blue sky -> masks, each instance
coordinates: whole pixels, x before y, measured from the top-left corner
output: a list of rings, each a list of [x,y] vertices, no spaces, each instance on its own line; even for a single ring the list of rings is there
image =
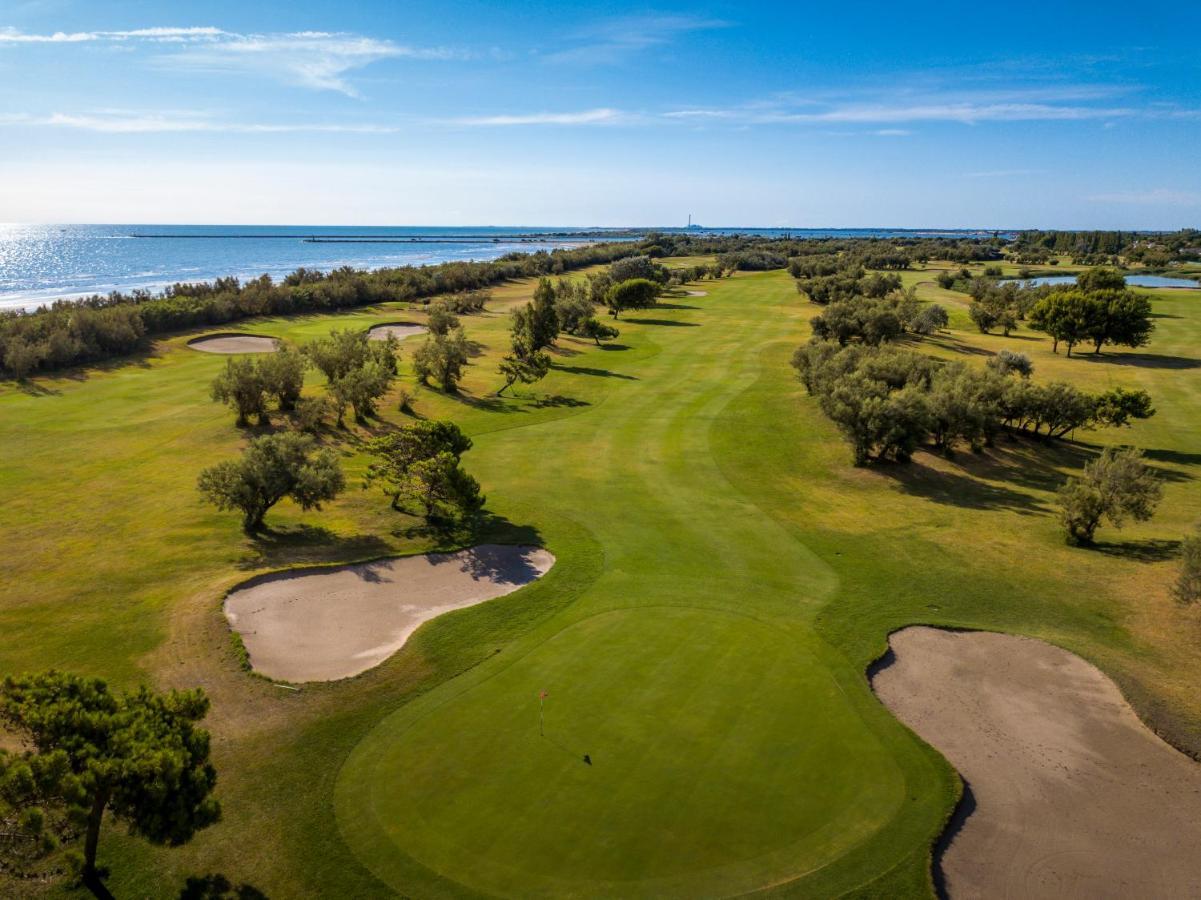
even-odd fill
[[[740,3],[691,4],[414,2],[107,2],[100,0],[9,0],[0,4],[0,221],[369,224],[682,224],[688,213],[708,225],[816,226],[1176,227],[1201,223],[1201,6],[1175,3]]]

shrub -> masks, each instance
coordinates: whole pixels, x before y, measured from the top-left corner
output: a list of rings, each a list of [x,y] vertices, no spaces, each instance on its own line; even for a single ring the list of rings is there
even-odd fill
[[[1201,529],[1183,538],[1181,562],[1177,578],[1172,588],[1172,594],[1178,602],[1191,604],[1201,600]]]

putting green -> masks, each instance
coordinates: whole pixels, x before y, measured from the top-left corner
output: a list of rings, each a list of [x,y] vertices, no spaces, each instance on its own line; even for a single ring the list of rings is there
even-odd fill
[[[841,855],[903,800],[905,780],[822,667],[813,665],[814,639],[736,613],[665,607],[611,611],[580,621],[449,702],[422,703],[389,720],[352,756],[341,782],[340,821],[366,864],[397,889],[413,886],[397,853],[482,893],[516,896],[608,895],[649,896],[741,893],[818,868]],[[547,687],[545,736],[539,735],[537,691]]]

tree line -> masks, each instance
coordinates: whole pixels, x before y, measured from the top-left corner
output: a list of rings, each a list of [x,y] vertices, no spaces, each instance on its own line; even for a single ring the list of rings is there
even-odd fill
[[[106,360],[136,352],[151,338],[186,328],[224,324],[251,317],[330,311],[391,301],[415,301],[450,294],[452,304],[470,306],[479,302],[481,290],[510,279],[558,274],[640,253],[638,243],[612,242],[567,249],[509,254],[493,262],[456,262],[365,271],[344,267],[327,273],[301,268],[276,283],[267,275],[243,283],[235,278],[219,278],[212,282],[174,285],[157,295],[144,291],[118,292],[77,301],[59,301],[30,312],[6,312],[0,316],[0,374],[21,378],[35,372]]]

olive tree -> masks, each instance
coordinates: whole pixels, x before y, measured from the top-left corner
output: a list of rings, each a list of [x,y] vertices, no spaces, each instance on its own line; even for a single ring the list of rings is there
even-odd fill
[[[1128,518],[1138,521],[1145,521],[1151,518],[1162,495],[1161,479],[1143,462],[1143,452],[1134,448],[1110,448],[1105,449],[1099,457],[1086,465],[1081,476],[1070,478],[1060,490],[1061,520],[1067,532],[1069,542],[1080,545],[1090,545],[1103,518],[1116,528],[1121,528]]]
[[[283,346],[276,352],[262,356],[257,363],[257,369],[264,393],[275,399],[281,411],[288,412],[294,410],[303,390],[307,359],[303,354],[287,346]]]
[[[27,746],[20,756],[0,751],[0,770],[19,781],[70,806],[84,829],[82,874],[86,883],[97,883],[96,860],[101,827],[106,813],[152,843],[173,846],[188,842],[196,832],[220,820],[220,806],[212,796],[217,774],[209,759],[209,733],[195,726],[208,712],[208,701],[202,690],[155,693],[145,687],[126,693],[115,693],[102,680],[50,671],[43,673],[6,678],[0,688],[0,721]],[[33,825],[38,816],[25,816],[25,825]]]
[[[366,330],[335,330],[326,337],[309,342],[301,350],[323,374],[331,385],[355,369],[361,368],[371,362],[376,362],[395,373],[397,369],[396,356],[400,342],[391,334],[385,341],[373,341]]]
[[[413,359],[414,372],[421,383],[428,384],[431,378],[436,379],[443,390],[448,393],[455,392],[468,361],[468,345],[464,329],[460,326],[446,335],[432,334],[414,354]]]
[[[266,413],[266,392],[261,372],[252,360],[247,358],[231,358],[226,361],[226,366],[211,384],[211,399],[229,405],[236,413],[236,423],[239,427],[248,425],[250,417],[257,417],[261,422]]]
[[[556,284],[554,305],[560,331],[570,334],[578,334],[582,323],[593,316],[594,306],[589,285],[581,281],[574,282],[566,280],[561,280]]]
[[[910,331],[919,335],[930,335],[941,329],[946,328],[949,323],[949,317],[945,308],[939,304],[931,303],[922,307],[906,324]]]
[[[395,371],[378,362],[372,361],[360,367],[353,369],[330,384],[330,393],[337,415],[337,424],[342,426],[344,413],[347,404],[353,408],[357,421],[363,421],[375,415],[377,403],[388,391],[395,377]]]
[[[430,333],[445,335],[461,325],[458,317],[447,303],[438,300],[429,306],[427,323]]]
[[[319,508],[321,503],[332,499],[345,487],[336,452],[329,450],[313,451],[314,439],[308,435],[291,431],[258,437],[252,441],[240,458],[219,463],[202,471],[198,480],[198,489],[207,500],[221,510],[237,509],[243,513],[243,528],[250,533],[261,529],[267,511],[285,497],[290,497],[304,509]]]

